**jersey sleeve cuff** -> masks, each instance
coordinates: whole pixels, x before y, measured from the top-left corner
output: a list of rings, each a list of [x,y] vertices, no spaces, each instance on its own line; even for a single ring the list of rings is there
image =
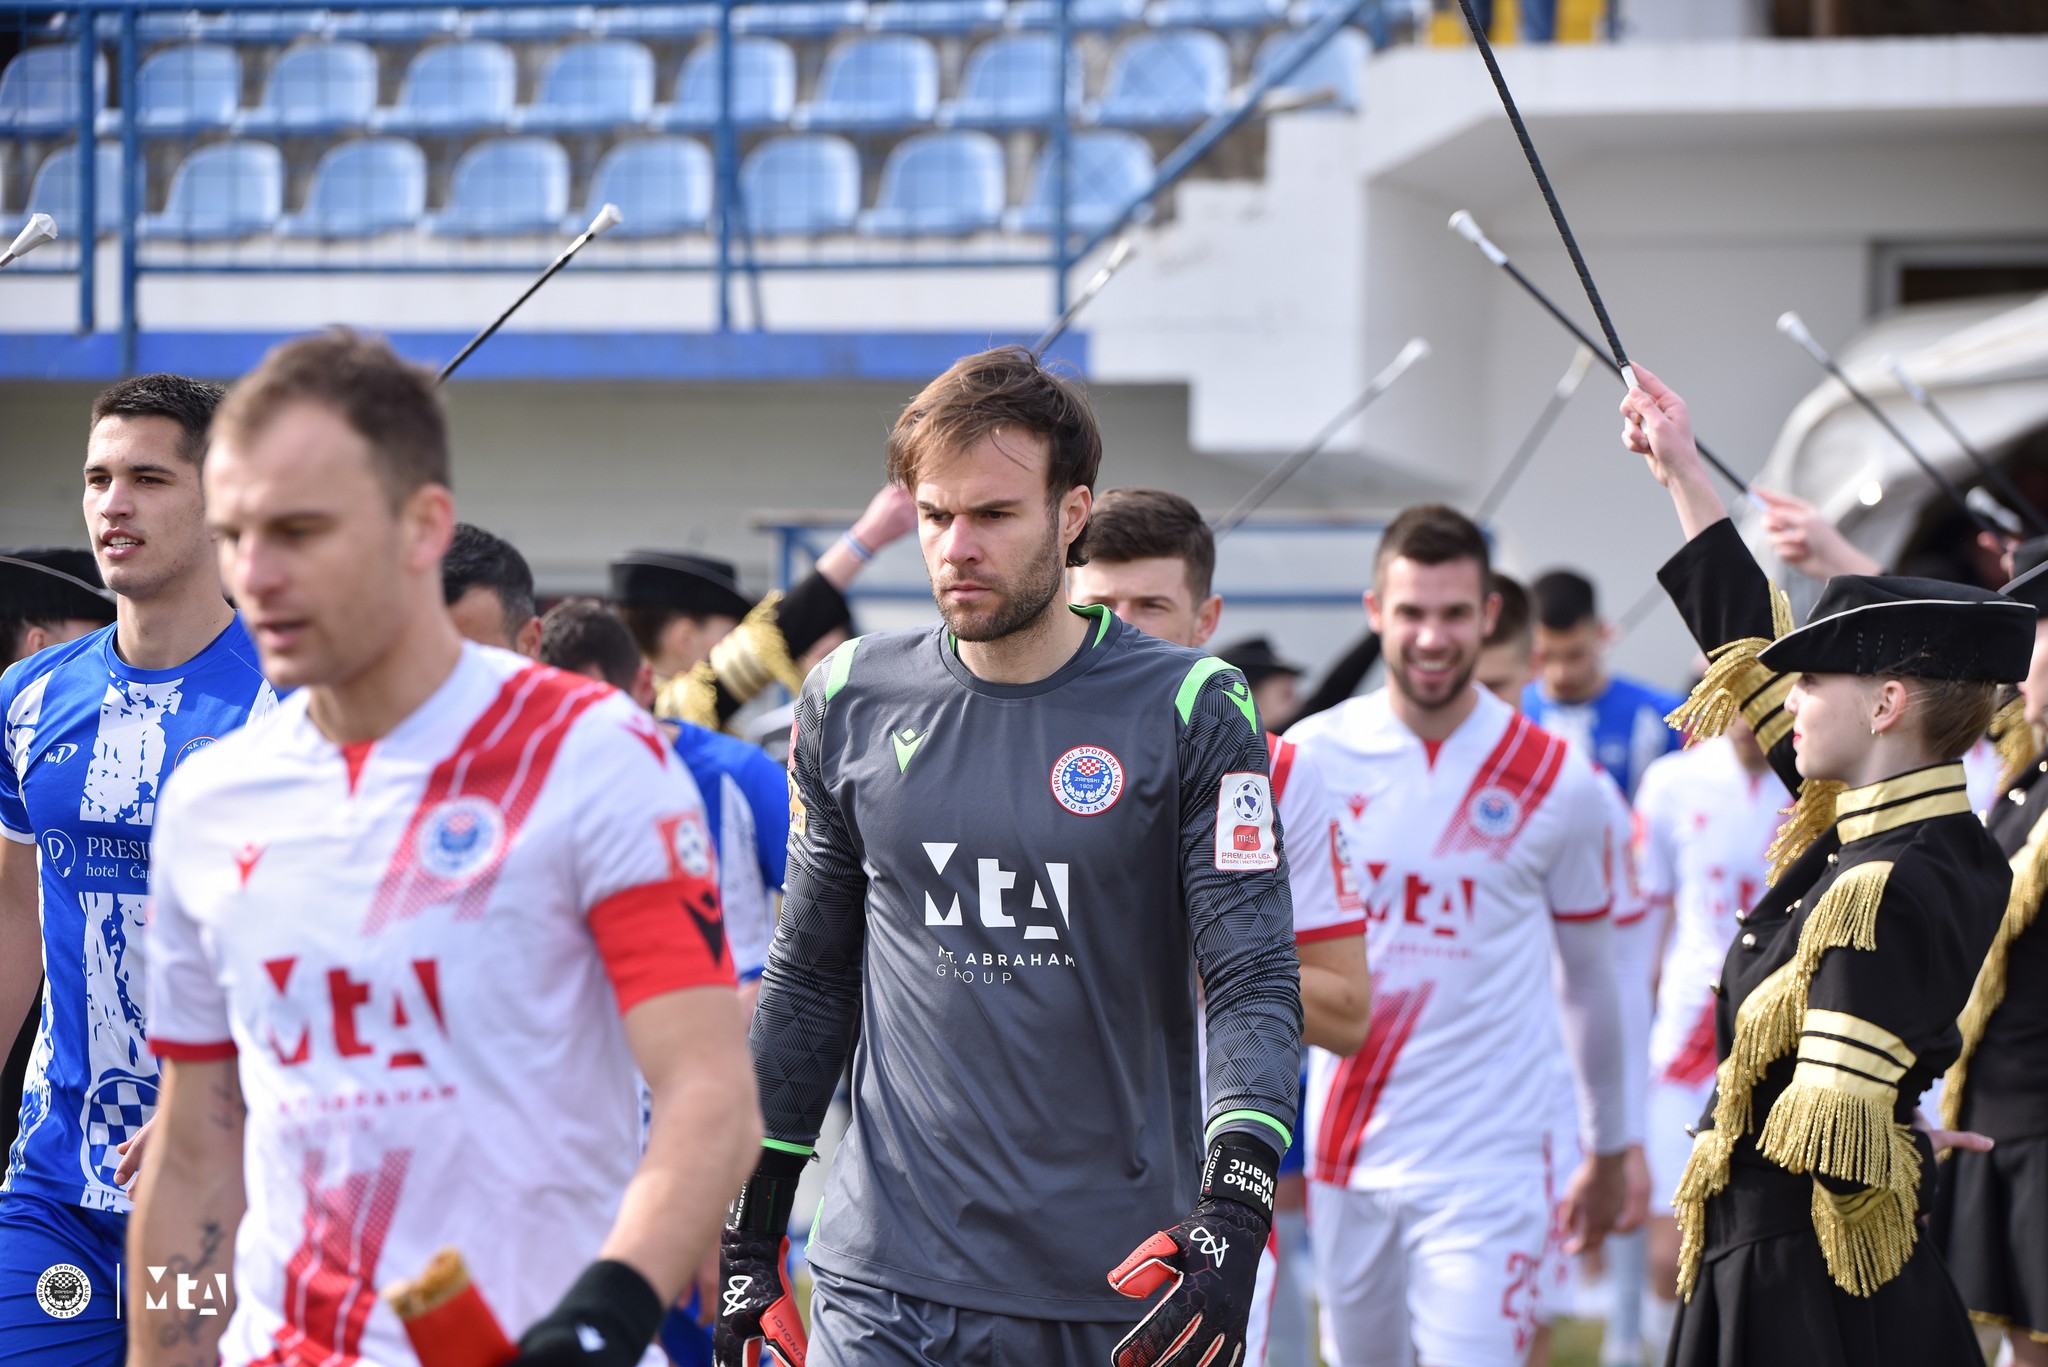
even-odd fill
[[[1297,930],[1294,938],[1297,945],[1313,943],[1350,936],[1364,935],[1368,923],[1363,917],[1355,920]]]
[[[151,1034],[147,1039],[152,1054],[161,1059],[185,1063],[219,1062],[235,1058],[239,1049],[231,1039],[211,1042],[194,1042],[174,1040]]]
[[[14,843],[28,845],[33,845],[37,842],[35,836],[31,833],[18,831],[0,821],[0,836]]]
[[[1580,911],[1569,911],[1553,910],[1552,915],[1554,920],[1565,923],[1581,923],[1598,921],[1609,917],[1612,904]]]
[[[669,992],[704,986],[735,986],[735,978],[715,891],[703,880],[685,878],[640,885],[617,893],[591,908],[587,918],[622,1015],[649,998]]]

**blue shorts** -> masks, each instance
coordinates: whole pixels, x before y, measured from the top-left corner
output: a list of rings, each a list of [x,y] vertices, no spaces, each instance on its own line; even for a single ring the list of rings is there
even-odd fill
[[[21,1193],[0,1193],[0,1362],[13,1367],[121,1367],[127,1353],[124,1311],[117,1291],[127,1217],[112,1213],[88,1210]]]
[[[670,1308],[661,1325],[658,1337],[660,1345],[675,1367],[711,1367],[713,1359],[711,1329],[696,1323],[699,1306],[699,1296],[693,1291],[687,1302]]]

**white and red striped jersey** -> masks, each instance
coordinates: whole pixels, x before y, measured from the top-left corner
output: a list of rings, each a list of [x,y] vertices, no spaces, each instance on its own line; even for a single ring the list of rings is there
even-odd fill
[[[1787,801],[1783,785],[1769,769],[1753,774],[1742,768],[1731,739],[1723,737],[1657,759],[1647,770],[1636,797],[1639,875],[1645,896],[1672,905],[1672,926],[1663,959],[1649,1053],[1652,1079],[1698,1087],[1713,1078],[1716,1065],[1713,983],[1719,980],[1730,942],[1737,932],[1736,914],[1754,905],[1767,888],[1768,851]]]
[[[1300,722],[1287,737],[1317,763],[1344,810],[1352,849],[1361,864],[1373,974],[1373,1020],[1367,1042],[1350,1059],[1311,1049],[1308,1122],[1310,1176],[1363,1189],[1491,1171],[1540,1171],[1555,1105],[1555,1060],[1563,1051],[1551,973],[1551,922],[1609,916],[1607,813],[1592,766],[1563,743],[1482,690],[1466,722],[1440,744],[1425,743],[1398,720],[1384,689]]]
[[[1268,733],[1272,789],[1284,832],[1297,945],[1365,933],[1364,905],[1357,864],[1349,854],[1349,839],[1341,819],[1341,810],[1313,761],[1291,742]]]
[[[236,1059],[247,1112],[246,1213],[235,1244],[236,1310],[221,1343],[227,1367],[415,1363],[404,1333],[377,1288],[420,1271],[444,1245],[465,1255],[480,1291],[513,1337],[552,1306],[605,1239],[641,1150],[635,1067],[620,1020],[625,1011],[662,992],[734,982],[716,898],[714,857],[696,788],[651,721],[613,688],[471,644],[437,692],[379,742],[337,747],[310,721],[303,689],[258,726],[227,737],[181,766],[161,801],[146,942],[150,1044],[170,1061]]]

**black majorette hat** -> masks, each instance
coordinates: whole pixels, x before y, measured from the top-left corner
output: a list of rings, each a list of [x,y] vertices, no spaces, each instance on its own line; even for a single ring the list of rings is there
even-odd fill
[[[2035,612],[2030,606],[1979,587],[1939,580],[1907,577],[1842,575],[1829,578],[1805,625],[1781,637],[1760,652],[1758,662],[1776,673],[1838,673],[2014,683],[2026,677],[2033,648]]]
[[[2001,588],[2001,594],[2032,606],[2039,617],[2048,617],[2048,535],[2023,542],[2014,549],[2012,568],[2015,577]]]
[[[635,549],[610,564],[611,601],[622,606],[665,608],[691,615],[722,615],[742,620],[754,605],[740,590],[736,568],[731,562],[685,552]]]
[[[1256,684],[1275,675],[1301,675],[1306,671],[1280,657],[1268,638],[1261,636],[1234,643],[1216,651],[1217,656],[1243,673],[1249,683]]]
[[[110,624],[115,618],[115,599],[105,588],[92,552],[78,548],[0,548],[0,613],[32,620],[80,619]]]

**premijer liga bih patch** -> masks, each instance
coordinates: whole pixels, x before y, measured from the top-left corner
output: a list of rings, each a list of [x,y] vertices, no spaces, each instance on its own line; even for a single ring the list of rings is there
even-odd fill
[[[1221,871],[1262,871],[1277,868],[1279,861],[1274,826],[1274,805],[1268,776],[1251,771],[1224,774],[1219,787],[1219,800],[1215,834],[1214,868]]]
[[[1069,812],[1083,816],[1092,816],[1108,810],[1118,801],[1124,785],[1124,773],[1120,761],[1110,752],[1100,747],[1084,745],[1072,748],[1057,759],[1051,770],[1050,785],[1056,800]]]

